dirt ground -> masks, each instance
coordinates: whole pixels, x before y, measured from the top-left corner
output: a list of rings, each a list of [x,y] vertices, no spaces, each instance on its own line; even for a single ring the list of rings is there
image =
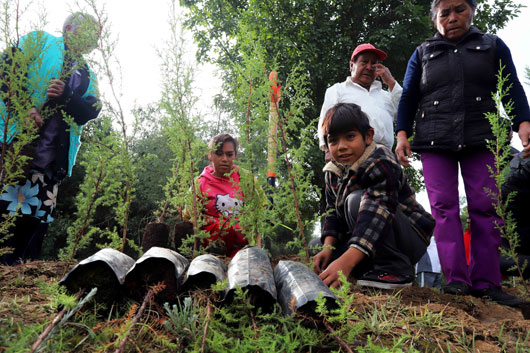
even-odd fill
[[[412,312],[425,312],[438,313],[443,312],[444,317],[451,317],[455,323],[461,326],[465,333],[474,337],[476,352],[488,352],[517,351],[498,347],[513,347],[516,342],[509,342],[510,338],[525,336],[530,332],[530,303],[520,308],[513,308],[499,305],[472,297],[459,297],[443,294],[426,288],[410,287],[396,293],[356,288],[355,303],[360,311],[382,306],[397,296],[404,307]],[[75,264],[70,263],[48,262],[33,262],[13,267],[0,266],[0,326],[7,320],[11,320],[27,324],[50,322],[54,317],[56,313],[49,309],[50,298],[42,294],[42,287],[57,281]],[[431,337],[432,341],[440,343],[447,339],[446,333],[442,332],[439,337]],[[415,329],[412,327],[402,327],[403,331]],[[518,351],[530,352],[530,347],[528,347]],[[515,289],[505,289],[513,294]],[[4,351],[5,347],[0,346],[0,352]],[[498,341],[502,336],[503,342]]]
[[[423,311],[427,310],[432,313],[438,313],[443,312],[444,317],[449,317],[462,327],[467,335],[475,338],[475,352],[504,352],[521,351],[508,348],[517,345],[513,337],[527,336],[530,331],[530,304],[528,303],[518,308],[514,308],[500,305],[470,296],[461,297],[440,293],[429,288],[409,287],[400,292],[400,301],[411,309]],[[363,296],[358,296],[359,304],[372,303],[377,302],[381,304],[387,300],[391,295],[373,296],[374,290],[363,290]],[[442,342],[448,337],[432,337],[433,341]],[[524,352],[530,352],[530,342],[527,342]],[[503,289],[512,294],[517,294],[513,288]],[[499,337],[503,337],[503,342],[499,342]],[[501,348],[504,344],[505,348]]]

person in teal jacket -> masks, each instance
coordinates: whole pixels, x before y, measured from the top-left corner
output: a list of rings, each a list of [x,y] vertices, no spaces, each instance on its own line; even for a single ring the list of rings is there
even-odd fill
[[[96,78],[82,56],[96,47],[100,32],[99,23],[91,16],[80,12],[69,15],[63,26],[63,37],[57,37],[42,31],[34,31],[20,38],[16,44],[4,52],[0,61],[0,144],[2,152],[2,192],[0,196],[0,211],[3,215],[17,213],[21,215],[10,230],[11,235],[0,248],[8,247],[14,250],[1,257],[0,262],[10,265],[39,256],[43,238],[49,223],[53,221],[52,215],[55,207],[59,184],[67,176],[71,175],[79,148],[82,126],[97,117],[101,109],[98,97]],[[6,183],[4,178],[15,144],[28,129],[36,132],[36,138],[23,147],[23,155],[30,157],[23,167],[24,173],[17,183],[10,182]]]

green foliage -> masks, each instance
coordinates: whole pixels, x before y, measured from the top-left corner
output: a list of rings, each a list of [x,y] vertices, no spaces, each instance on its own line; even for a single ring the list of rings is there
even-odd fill
[[[200,330],[199,311],[196,303],[193,302],[191,297],[186,297],[177,305],[170,307],[168,303],[163,304],[168,319],[163,324],[165,329],[173,334],[174,336],[179,337],[179,344],[188,344],[197,340]]]
[[[213,307],[212,316],[209,322],[208,333],[206,337],[206,351],[223,352],[305,352],[325,341],[322,333],[317,330],[305,327],[297,320],[290,317],[284,317],[278,311],[280,306],[275,306],[273,313],[263,313],[260,309],[256,312],[254,307],[250,304],[250,299],[246,291],[237,288],[232,304],[228,306]],[[194,348],[199,349],[200,345]]]
[[[343,81],[349,74],[349,61],[353,48],[360,43],[372,43],[384,49],[389,55],[385,62],[398,82],[402,80],[408,60],[415,48],[426,38],[430,37],[434,32],[429,16],[431,0],[384,0],[370,1],[366,0],[346,2],[340,1],[310,0],[297,1],[281,0],[264,1],[242,0],[180,0],[181,4],[189,9],[186,24],[192,30],[199,47],[197,55],[199,59],[217,63],[222,69],[225,94],[217,99],[218,107],[222,113],[233,116],[241,113],[234,102],[237,96],[236,91],[248,88],[248,84],[242,85],[239,77],[241,73],[240,65],[254,52],[252,48],[261,48],[260,56],[265,70],[275,68],[281,81],[297,68],[303,67],[307,91],[304,96],[310,103],[304,106],[303,125],[316,127],[315,119],[320,111],[326,88],[336,82]],[[518,14],[520,6],[509,0],[479,1],[475,23],[482,29],[492,32],[504,27],[507,22]],[[311,170],[318,171],[323,168],[323,155],[315,141],[308,146],[306,163]],[[420,172],[406,171],[413,187],[419,192],[422,184]],[[324,208],[323,202],[303,203],[303,213],[310,212],[314,214]],[[324,188],[323,173],[315,173],[312,177],[312,184]],[[253,47],[248,46],[247,42],[253,42]],[[282,105],[287,99],[282,98]]]
[[[504,102],[507,95],[511,87],[506,85],[508,77],[503,74],[504,66],[501,64],[497,77],[497,91],[491,94],[497,106],[497,111],[493,113],[486,113],[485,117],[488,121],[491,127],[495,139],[491,141],[487,141],[487,148],[494,154],[494,166],[488,166],[489,174],[495,181],[495,190],[486,189],[492,200],[497,215],[502,222],[496,222],[495,226],[499,230],[502,237],[508,240],[509,248],[507,249],[500,247],[501,254],[512,259],[519,274],[527,296],[530,296],[530,289],[522,275],[525,264],[520,264],[516,251],[520,242],[516,227],[516,223],[511,211],[509,211],[508,206],[515,196],[515,191],[511,192],[503,199],[501,190],[509,171],[508,165],[512,157],[511,152],[509,135],[513,118],[511,114],[513,109],[513,101]],[[504,114],[502,114],[501,106],[504,108]]]
[[[96,293],[98,288],[94,288],[85,296],[73,307],[66,311],[60,322],[56,323],[58,324],[52,328],[48,334],[35,349],[35,352],[39,352],[45,347],[46,343],[52,336],[56,332],[78,311],[88,302],[89,302]],[[60,346],[53,349],[57,351],[61,351],[64,349]]]
[[[136,198],[132,200],[128,222],[128,249],[134,248],[130,243],[140,244],[145,225],[155,219],[154,211],[165,197],[163,187],[172,172],[168,166],[168,161],[172,158],[171,151],[167,146],[167,138],[162,131],[160,115],[154,104],[143,108],[137,108],[133,112],[138,122],[130,148],[131,157],[136,169],[137,181],[135,189]],[[109,131],[103,119],[98,119],[85,130],[78,163],[74,169],[72,177],[64,180],[61,184],[61,196],[58,200],[55,221],[51,224],[44,241],[42,258],[55,258],[57,254],[57,249],[64,246],[64,235],[70,225],[77,220],[75,202],[86,174],[85,164],[91,164],[94,158],[98,158],[92,143],[101,139],[100,132],[104,135]],[[109,210],[110,206],[100,206],[93,211],[93,222],[101,228],[113,229],[118,226],[113,215]],[[96,241],[88,242],[86,250],[82,251],[82,256],[91,254],[96,250],[95,242],[101,242],[101,232],[97,232]],[[122,242],[117,231],[108,233],[115,241],[115,247],[120,249]],[[110,138],[114,137],[118,132],[112,131]],[[108,148],[103,151],[108,152]],[[119,202],[119,198],[114,201]]]
[[[10,1],[0,1],[0,7],[3,11],[2,22],[0,29],[0,40],[3,50],[0,62],[1,82],[0,98],[2,102],[0,128],[0,182],[1,188],[0,193],[4,193],[7,189],[19,183],[25,177],[23,168],[30,160],[28,153],[28,148],[31,143],[38,135],[38,130],[33,122],[29,117],[29,112],[33,105],[31,91],[27,90],[28,83],[35,84],[27,81],[31,68],[38,68],[42,63],[42,58],[35,58],[38,47],[42,45],[42,36],[36,36],[28,41],[26,51],[10,49],[18,47],[18,39],[16,32],[20,19],[17,6]],[[20,214],[18,210],[0,216],[0,255],[10,252],[10,249],[4,247],[3,243],[11,237],[10,228]],[[34,27],[41,28],[43,20],[42,14]],[[44,120],[49,116],[50,112],[46,111],[40,114]]]
[[[94,1],[86,0],[85,5],[92,9],[102,30],[99,51],[100,57],[81,56],[81,52],[74,52],[71,48],[86,48],[93,44],[93,36],[98,30],[92,21],[84,21],[78,29],[78,34],[69,36],[69,55],[78,62],[85,62],[97,72],[97,76],[108,78],[115,100],[114,104],[103,99],[101,131],[95,131],[88,141],[89,147],[82,165],[88,170],[76,200],[76,220],[68,225],[60,228],[68,234],[67,247],[60,252],[63,259],[73,259],[79,250],[89,246],[93,237],[106,238],[113,238],[116,243],[118,229],[122,231],[122,244],[116,246],[122,250],[125,246],[130,205],[134,194],[135,170],[128,147],[129,143],[124,115],[114,90],[116,75],[111,74],[112,69],[114,44],[108,31],[106,17],[98,10]],[[40,33],[26,40],[25,52],[6,50],[9,60],[3,62],[2,72],[10,73],[6,77],[7,91],[2,93],[2,100],[8,103],[6,119],[1,122],[12,128],[17,137],[7,149],[6,138],[2,145],[1,172],[3,188],[18,182],[22,172],[22,166],[27,163],[28,158],[24,149],[36,136],[37,130],[32,127],[26,113],[34,103],[29,95],[32,91],[29,87],[42,86],[41,78],[38,74],[42,58],[35,54],[43,49],[42,37]],[[19,30],[12,32],[12,27],[18,28],[20,2],[14,8],[2,1],[2,6],[6,11],[6,23],[2,28],[7,47],[16,47],[19,39],[11,40],[8,36],[19,35]],[[95,214],[99,207],[105,208],[109,219],[109,211],[114,216],[110,225],[101,228],[94,226]],[[56,112],[54,108],[39,109],[43,121]],[[79,127],[73,122],[73,117],[63,114],[65,122],[80,133]],[[115,133],[112,123],[121,127],[121,134]],[[4,221],[0,230],[6,233],[9,225]],[[61,78],[66,77],[72,72],[63,69]],[[11,18],[15,19],[13,25],[9,22]]]
[[[92,298],[96,291],[95,288],[81,300],[73,296],[65,294],[64,288],[60,287],[57,283],[52,284],[39,281],[38,285],[40,289],[41,295],[50,298],[49,304],[46,305],[46,312],[53,315],[52,318],[56,316],[59,311],[65,307],[66,311],[63,317],[40,344],[36,352],[44,351],[49,352],[59,352],[68,351],[74,348],[75,342],[72,338],[83,333],[85,328],[93,335],[93,331],[89,328],[97,324],[96,316],[78,312]],[[29,325],[23,325],[19,322],[11,320],[5,322],[0,325],[0,346],[6,352],[27,352],[41,332],[51,323],[51,318],[49,322],[42,322]],[[66,325],[67,321],[72,320],[74,313],[76,318],[79,322],[79,325]],[[1,309],[4,300],[0,300],[0,307]],[[31,315],[31,313],[24,312],[25,315]],[[31,302],[29,295],[27,303]],[[42,319],[42,312],[39,314]],[[84,328],[80,332],[79,328]]]
[[[311,227],[314,217],[309,211],[303,214],[303,223],[297,222],[294,202],[295,192],[300,204],[318,202],[318,192],[311,182],[312,173],[306,161],[315,129],[304,125],[303,118],[305,109],[310,103],[307,98],[307,79],[303,68],[295,68],[284,84],[283,99],[286,103],[277,108],[282,118],[279,139],[280,153],[276,167],[279,171],[277,181],[279,186],[273,189],[265,188],[267,147],[270,105],[268,72],[263,57],[263,49],[249,39],[244,42],[245,50],[241,62],[234,63],[236,74],[231,96],[232,134],[239,136],[240,152],[237,163],[241,168],[240,185],[245,201],[238,222],[252,245],[263,238],[269,249],[280,248],[295,237],[293,233],[285,231],[285,225],[300,234],[300,226]],[[203,222],[200,216],[203,205],[197,200],[197,187],[195,179],[200,170],[199,166],[205,166],[206,145],[203,141],[203,136],[210,138],[214,134],[196,114],[194,106],[196,101],[191,89],[193,78],[193,67],[184,60],[184,41],[178,18],[172,16],[170,23],[173,32],[165,50],[160,52],[163,62],[163,94],[159,105],[164,135],[172,154],[173,171],[165,186],[166,202],[162,204],[159,219],[164,220],[169,217],[180,217],[183,212],[194,224],[196,239],[209,236],[199,231]],[[192,239],[187,240],[188,247],[181,247],[182,253],[189,253]],[[291,169],[289,175],[285,160]],[[267,203],[263,190],[267,192]]]
[[[39,335],[45,327],[45,323],[39,323],[31,325],[21,325],[18,323],[11,322],[5,325],[0,325],[0,335],[3,346],[8,347],[5,350],[6,353],[15,353],[27,351],[28,347],[33,343],[33,339]]]
[[[78,156],[78,161],[72,172],[72,176],[63,180],[60,186],[60,195],[57,200],[54,217],[56,219],[49,225],[48,230],[44,239],[41,254],[41,259],[57,259],[58,249],[62,248],[66,245],[67,231],[68,227],[74,222],[76,209],[75,201],[85,174],[84,168],[80,163],[84,158],[84,152],[88,144],[85,139],[91,129],[91,125],[98,125],[97,121],[88,126],[84,131],[82,139],[82,144]]]
[[[528,345],[529,335],[524,324],[512,318],[496,332],[494,326],[483,327],[474,321],[463,323],[456,313],[461,313],[462,303],[446,303],[430,296],[435,301],[419,305],[416,301],[425,291],[412,292],[407,290],[395,292],[360,289],[341,276],[342,287],[335,291],[338,301],[338,308],[329,310],[325,305],[322,297],[316,300],[320,317],[309,317],[300,313],[284,317],[277,303],[266,311],[254,307],[250,291],[237,288],[231,302],[217,301],[226,291],[221,283],[212,290],[190,292],[175,305],[151,303],[133,327],[132,319],[138,308],[137,304],[127,301],[107,311],[101,310],[101,305],[92,301],[79,309],[78,300],[63,294],[63,290],[55,284],[39,282],[35,292],[23,297],[0,297],[0,347],[7,352],[25,351],[56,315],[59,307],[69,307],[68,312],[76,312],[50,336],[44,346],[45,352],[102,352],[115,351],[120,340],[128,334],[129,340],[124,351],[131,351],[138,347],[143,351],[173,352],[345,352],[344,343],[353,351],[376,352],[474,352],[477,337],[482,336],[485,341],[509,351],[524,352]],[[28,272],[22,280],[29,290],[44,273],[33,269],[33,280]],[[21,325],[20,316],[25,315],[32,324]],[[465,301],[471,311],[481,306]]]
[[[66,288],[63,286],[61,286],[57,283],[50,284],[45,282],[37,282],[39,288],[43,295],[49,296],[52,299],[48,307],[53,311],[57,311],[63,308],[70,309],[74,308],[77,304],[78,300],[74,295],[70,295],[66,293]]]
[[[285,174],[278,178],[278,197],[274,198],[274,209],[277,213],[273,215],[274,219],[281,219],[278,215],[283,215],[284,224],[291,224],[297,219],[296,240],[301,236],[301,248],[306,249],[311,234],[316,221],[315,214],[309,210],[317,207],[320,197],[320,189],[314,182],[315,174],[310,163],[316,130],[316,120],[306,125],[305,118],[306,108],[313,103],[309,98],[309,79],[304,66],[297,66],[292,69],[285,81],[283,97],[284,101],[280,105],[278,110],[279,114],[279,147],[282,164],[278,167],[280,171],[286,170]]]
[[[268,65],[272,65],[274,61],[280,63],[279,76],[284,76],[303,61],[309,71],[311,91],[318,95],[310,95],[314,102],[321,104],[326,86],[338,80],[342,80],[348,73],[348,63],[352,50],[356,43],[373,42],[392,53],[392,63],[405,63],[415,46],[419,44],[431,30],[428,18],[428,7],[431,1],[365,1],[345,2],[309,0],[298,2],[279,0],[266,2],[250,1],[190,1],[184,0],[180,3],[191,10],[187,24],[192,27],[199,44],[198,58],[213,57],[213,53],[219,54],[219,62],[226,64],[240,59],[241,51],[241,43],[247,35],[264,48]],[[399,70],[397,65],[389,65],[394,70]],[[404,72],[404,65],[398,65],[402,68],[400,78]]]
[[[357,352],[431,352],[444,351],[433,337],[450,334],[453,338],[448,340],[447,347],[457,351],[467,351],[475,342],[464,333],[459,337],[455,334],[462,329],[460,322],[446,313],[445,309],[430,311],[428,305],[419,307],[407,307],[401,297],[401,292],[390,293],[373,290],[370,294],[372,300],[366,301],[366,295],[358,293],[356,288],[351,285],[344,276],[340,273],[341,288],[333,290],[338,300],[338,308],[329,311],[325,305],[323,298],[318,298],[316,311],[335,329],[329,333],[333,336],[339,337],[350,346],[355,345]],[[360,301],[366,304],[360,305]]]
[[[402,336],[398,338],[393,338],[392,344],[388,347],[382,347],[373,343],[371,336],[368,336],[368,342],[367,346],[359,348],[358,352],[363,353],[392,353],[417,352],[421,352],[409,346],[408,349],[406,344],[407,336]]]
[[[34,147],[30,145],[39,134],[39,123],[31,118],[30,109],[44,122],[53,115],[62,114],[65,122],[75,131],[80,132],[79,127],[73,122],[73,118],[69,116],[62,110],[60,105],[48,104],[49,98],[45,97],[48,83],[42,76],[49,74],[43,70],[49,64],[44,56],[39,54],[44,50],[48,50],[46,38],[39,25],[31,29],[31,34],[26,34],[22,49],[18,48],[21,41],[19,37],[20,33],[21,7],[28,11],[31,4],[23,5],[19,2],[11,6],[14,2],[2,2],[2,7],[5,12],[4,22],[2,26],[2,42],[6,45],[0,64],[0,70],[2,74],[2,90],[0,94],[2,109],[2,117],[0,123],[1,136],[0,179],[3,193],[7,188],[23,182],[29,173],[31,157]],[[9,229],[18,213],[18,209],[4,218],[0,227],[0,240],[7,238]],[[83,47],[90,36],[78,36],[70,41],[71,46]],[[93,34],[96,26],[92,21],[85,21],[82,26],[84,30]],[[85,61],[81,54],[69,51],[71,58],[76,61],[81,63]],[[63,79],[71,75],[73,69],[64,67],[59,78]],[[38,21],[45,22],[45,17],[41,16]],[[93,27],[91,32],[88,27]],[[11,37],[16,35],[15,40]]]
[[[76,198],[76,209],[74,222],[67,228],[68,235],[66,247],[60,250],[58,258],[66,260],[74,258],[79,251],[89,246],[94,238],[101,240],[117,238],[116,225],[106,223],[110,228],[102,228],[95,224],[95,213],[98,208],[107,209],[107,222],[110,216],[114,222],[124,221],[118,215],[123,215],[123,198],[124,186],[122,170],[122,155],[115,153],[121,142],[120,135],[112,129],[112,120],[107,116],[101,116],[98,122],[98,129],[94,129],[92,139],[87,144],[86,151],[79,163],[85,170],[85,175]],[[115,213],[108,213],[111,209],[115,209]],[[115,243],[114,247],[119,249],[120,245]]]
[[[7,215],[2,215],[0,218],[0,256],[7,254],[12,252],[12,248],[2,245],[6,242],[11,238],[12,234],[9,229],[13,226],[17,215],[13,216]]]
[[[499,0],[493,1],[479,0],[478,2],[476,13],[474,20],[474,24],[483,31],[490,33],[495,33],[502,28],[511,20],[517,17],[521,13],[521,8],[525,5],[509,0]]]
[[[240,185],[245,198],[245,203],[238,221],[252,245],[262,240],[264,246],[274,254],[285,252],[286,246],[297,250],[306,248],[304,233],[311,232],[315,219],[314,213],[309,211],[308,204],[318,205],[319,191],[312,182],[314,174],[308,161],[314,139],[315,129],[313,125],[306,125],[304,121],[306,108],[312,104],[307,95],[309,82],[306,70],[303,66],[295,67],[284,79],[280,78],[282,86],[280,105],[271,105],[270,100],[271,83],[268,78],[271,67],[266,66],[266,50],[252,40],[252,32],[247,32],[241,43],[242,60],[232,63],[235,75],[230,97],[231,105],[231,114],[235,117],[234,122],[239,138],[241,152],[237,162],[246,172],[240,175],[241,181]],[[272,187],[265,182],[268,167],[276,171],[276,186]],[[270,135],[271,119],[271,110],[278,116],[277,131],[276,135]],[[276,150],[268,148],[269,138],[277,142]],[[274,155],[273,164],[266,164],[268,154]],[[266,200],[261,190],[265,190]]]
[[[121,86],[119,63],[115,52],[116,48],[116,42],[109,30],[108,19],[104,11],[100,10],[94,0],[85,0],[95,14],[102,29],[97,52],[99,56],[99,60],[94,60],[92,65],[101,77],[101,81],[107,81],[112,93],[111,99],[103,98],[103,109],[102,115],[107,112],[109,119],[119,127],[120,134],[111,152],[117,160],[117,169],[114,171],[117,182],[122,184],[119,194],[120,201],[113,205],[113,209],[115,216],[115,220],[121,228],[121,234],[122,242],[119,248],[122,252],[127,244],[128,226],[131,204],[135,197],[135,189],[137,182],[137,171],[130,148],[133,139],[135,134],[138,130],[139,122],[136,115],[133,115],[134,119],[132,123],[126,121],[124,111],[121,104],[122,97],[117,88]],[[130,124],[132,127],[132,133],[127,132]]]
[[[137,169],[137,175],[138,181],[136,187],[136,196],[131,206],[131,213],[128,238],[133,239],[139,243],[146,224],[156,219],[154,212],[165,197],[164,187],[171,176],[172,171],[168,163],[173,157],[171,149],[167,145],[167,136],[163,133],[162,120],[160,112],[156,106],[153,104],[146,107],[139,107],[133,112],[139,121],[137,132],[131,146],[131,152],[134,159],[133,163]]]
[[[412,167],[410,168],[403,168],[403,171],[407,178],[409,184],[417,194],[419,192],[422,191],[425,187],[424,188],[423,175],[423,170],[421,169],[416,169]],[[413,153],[412,160],[415,161],[420,161],[419,155],[417,153]]]
[[[121,96],[117,90],[120,78],[117,74],[119,65],[114,54],[116,43],[108,29],[106,14],[98,9],[94,1],[87,0],[86,4],[95,14],[101,28],[101,35],[96,53],[93,57],[88,57],[87,62],[102,82],[106,82],[111,87],[111,97],[101,97],[102,109],[98,120],[89,131],[89,137],[85,139],[87,146],[79,164],[86,170],[75,201],[76,207],[75,218],[67,230],[68,235],[66,248],[60,250],[59,257],[63,259],[71,259],[77,256],[78,251],[88,247],[92,250],[95,243],[102,242],[101,247],[112,247],[124,251],[127,244],[134,251],[140,251],[134,242],[127,238],[127,234],[131,205],[135,195],[135,187],[137,183],[137,172],[130,146],[138,127],[139,119],[132,121],[132,134],[128,134],[128,126],[120,102]]]
[[[341,272],[339,274],[339,279],[341,286],[337,289],[332,289],[338,300],[338,307],[328,312],[327,308],[323,305],[324,298],[317,298],[317,308],[316,312],[323,316],[324,320],[326,320],[337,328],[333,335],[340,337],[345,340],[346,343],[352,343],[358,340],[358,336],[366,329],[365,323],[361,322],[354,304],[355,298],[351,290],[351,284]]]
[[[194,68],[193,63],[187,62],[185,35],[180,24],[180,19],[175,8],[176,4],[173,1],[170,5],[169,22],[171,29],[170,37],[164,50],[160,50],[159,54],[163,61],[162,66],[163,87],[161,99],[159,103],[163,133],[167,140],[167,145],[171,153],[171,174],[164,187],[166,202],[161,206],[159,220],[163,221],[170,216],[183,220],[185,208],[194,227],[195,235],[186,241],[180,249],[183,254],[191,256],[193,252],[197,250],[197,239],[207,236],[199,231],[204,222],[201,215],[203,205],[199,202],[196,178],[200,171],[199,167],[204,164],[203,160],[206,153],[206,144],[201,138],[206,123],[198,114],[196,110],[197,97],[193,95],[192,89]]]
[[[330,84],[344,79],[348,72],[348,64],[352,50],[357,44],[368,42],[384,49],[390,55],[386,61],[398,81],[403,77],[407,62],[415,47],[434,32],[429,17],[431,0],[383,1],[362,1],[348,2],[316,0],[296,1],[277,0],[265,2],[244,0],[228,1],[181,0],[181,5],[191,9],[186,23],[192,30],[199,45],[198,57],[216,61],[225,65],[227,81],[236,70],[229,65],[240,60],[242,53],[242,43],[247,37],[264,48],[268,67],[275,62],[280,63],[279,76],[284,76],[302,62],[306,64],[310,80],[311,99],[318,105],[311,110],[316,113],[322,102],[325,90]],[[507,22],[518,14],[521,5],[508,0],[497,0],[492,2],[480,1],[474,21],[482,29],[490,32],[504,27]]]
[[[158,220],[180,220],[185,206],[193,215],[196,232],[201,226],[194,179],[205,164],[206,139],[227,128],[241,139],[241,153],[239,163],[248,173],[242,173],[241,186],[248,200],[239,219],[252,244],[261,236],[270,252],[279,251],[287,241],[296,250],[304,251],[305,244],[300,235],[311,233],[319,198],[318,182],[322,156],[314,140],[317,112],[327,85],[343,78],[351,49],[357,41],[374,41],[390,52],[395,64],[404,62],[414,46],[426,37],[426,1],[408,2],[357,1],[348,3],[308,1],[297,2],[187,1],[192,11],[189,20],[198,25],[195,29],[204,55],[207,42],[216,50],[225,71],[227,85],[226,96],[218,98],[219,116],[229,115],[215,125],[200,118],[195,111],[196,98],[192,93],[193,65],[185,61],[184,41],[174,3],[171,12],[172,36],[166,49],[159,53],[163,59],[164,92],[158,106],[137,109],[131,134],[124,121],[117,93],[113,102],[105,101],[101,118],[85,131],[85,148],[80,164],[85,173],[76,200],[75,220],[68,228],[68,245],[60,255],[66,259],[79,256],[81,250],[106,239],[112,247],[119,248],[140,237],[131,236],[130,222],[139,227],[144,218],[151,219],[154,205],[159,202]],[[442,311],[409,310],[396,294],[387,296],[377,292],[373,303],[365,304],[356,289],[341,275],[342,287],[334,292],[340,301],[337,309],[329,310],[321,297],[316,302],[321,321],[315,321],[302,315],[283,316],[276,304],[268,314],[254,307],[248,293],[238,288],[232,303],[216,302],[213,296],[196,292],[176,306],[164,305],[165,312],[153,303],[138,325],[131,327],[130,316],[122,317],[121,312],[104,318],[99,310],[85,309],[72,316],[69,323],[58,328],[46,347],[47,351],[103,352],[115,349],[115,344],[129,332],[133,346],[143,351],[278,352],[343,351],[339,338],[359,352],[441,351],[428,335],[440,331],[447,339],[448,350],[474,350],[474,340]],[[278,107],[279,123],[277,171],[277,188],[265,187],[267,145],[270,109],[268,71],[277,68],[282,86],[282,98]],[[39,324],[23,326],[12,321],[0,327],[1,347],[10,352],[27,349],[45,325]],[[49,309],[75,306],[75,301],[56,286],[42,286],[41,294],[50,298]],[[103,46],[98,74],[112,85],[112,43]],[[21,312],[20,302],[6,303],[1,298],[0,307],[9,305],[13,311]],[[225,283],[214,286],[214,291],[224,291]],[[132,211],[142,215],[132,222]],[[522,346],[528,343],[528,336],[520,338]],[[267,201],[263,197],[260,189],[265,189]],[[207,236],[197,231],[196,237]]]

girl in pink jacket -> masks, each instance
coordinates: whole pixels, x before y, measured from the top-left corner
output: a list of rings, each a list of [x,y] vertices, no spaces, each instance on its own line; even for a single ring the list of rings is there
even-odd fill
[[[206,225],[202,228],[212,235],[202,243],[206,247],[210,241],[221,241],[226,249],[226,255],[232,257],[248,243],[237,221],[237,216],[244,203],[244,196],[240,186],[240,168],[233,163],[237,155],[237,141],[228,134],[221,134],[214,137],[209,144],[210,151],[208,156],[212,164],[206,167],[198,178],[199,188],[204,201],[205,207],[203,211],[206,219]],[[236,223],[230,222],[231,218],[235,218]]]

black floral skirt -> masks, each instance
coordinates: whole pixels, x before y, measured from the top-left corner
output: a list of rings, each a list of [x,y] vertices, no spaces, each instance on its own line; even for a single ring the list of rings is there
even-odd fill
[[[45,171],[31,170],[27,179],[22,180],[19,184],[3,187],[0,197],[0,210],[12,214],[18,211],[21,215],[30,215],[40,220],[44,223],[50,223],[54,220],[52,214],[56,206],[56,200],[59,186],[59,182],[54,179],[50,171]]]

